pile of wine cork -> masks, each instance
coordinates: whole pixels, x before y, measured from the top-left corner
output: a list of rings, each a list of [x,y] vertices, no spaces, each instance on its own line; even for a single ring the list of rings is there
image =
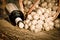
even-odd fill
[[[53,23],[53,19],[54,21],[53,16],[56,12],[57,13],[58,4],[58,0],[40,0],[38,4],[39,5],[36,5],[33,11],[28,15],[26,20],[24,22],[25,26],[23,27],[26,29],[31,30],[31,31],[36,33],[44,30],[47,31],[54,29],[54,26],[57,27],[60,27],[59,21],[60,19],[58,19],[54,22]],[[25,5],[24,9],[25,7],[25,12],[27,12],[30,7],[34,2],[31,0],[24,0],[24,5]],[[55,24],[56,22],[56,26]],[[59,26],[57,26],[57,25],[58,25]]]
[[[56,12],[57,11],[52,11],[49,9],[43,8],[42,7],[38,8],[36,11],[32,11],[31,14],[28,15],[26,20],[24,21],[25,27],[25,29],[28,29],[34,32],[38,32],[44,30],[48,31],[53,29],[54,28],[54,24],[52,14],[53,16]]]

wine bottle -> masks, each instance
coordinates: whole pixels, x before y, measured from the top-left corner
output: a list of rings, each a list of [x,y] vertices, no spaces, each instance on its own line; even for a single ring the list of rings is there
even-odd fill
[[[24,26],[24,22],[23,24],[24,18],[24,14],[17,8],[15,4],[11,3],[10,3],[6,5],[6,8],[9,13],[8,14],[10,20],[13,24],[17,25],[21,28],[25,27]]]

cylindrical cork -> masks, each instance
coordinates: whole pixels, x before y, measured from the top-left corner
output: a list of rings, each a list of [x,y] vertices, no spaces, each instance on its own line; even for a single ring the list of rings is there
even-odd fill
[[[19,10],[16,6],[15,4],[11,3],[10,3],[6,5],[6,8],[8,11],[10,13],[15,10]]]

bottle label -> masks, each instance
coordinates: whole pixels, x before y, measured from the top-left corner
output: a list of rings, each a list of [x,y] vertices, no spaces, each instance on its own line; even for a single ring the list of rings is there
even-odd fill
[[[19,17],[18,16],[15,20],[16,24],[20,21],[21,21],[23,20]]]
[[[10,13],[15,10],[19,10],[15,4],[11,3],[10,3],[6,5],[6,8],[8,11]]]

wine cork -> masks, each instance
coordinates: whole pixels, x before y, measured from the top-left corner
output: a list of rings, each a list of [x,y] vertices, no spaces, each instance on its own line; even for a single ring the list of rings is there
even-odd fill
[[[19,10],[15,4],[11,3],[10,3],[6,5],[6,8],[8,11],[10,13],[15,10]]]

